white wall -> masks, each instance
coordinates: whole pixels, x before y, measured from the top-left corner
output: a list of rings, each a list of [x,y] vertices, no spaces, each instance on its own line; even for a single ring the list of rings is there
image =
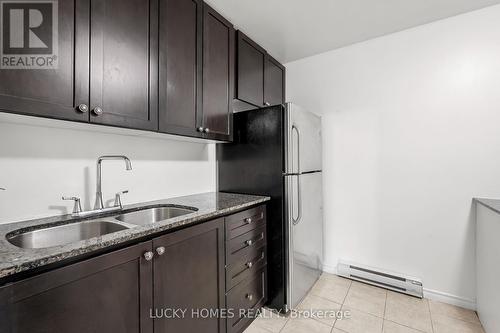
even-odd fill
[[[28,117],[3,115],[0,119],[0,187],[5,187],[8,191],[0,191],[0,223],[11,222],[38,217],[64,214],[72,211],[73,203],[61,201],[61,195],[72,195],[81,196],[85,209],[90,209],[95,199],[95,186],[96,160],[98,156],[109,154],[123,154],[131,158],[133,171],[125,171],[124,161],[103,161],[103,186],[104,200],[113,200],[116,192],[127,189],[131,192],[123,197],[123,204],[132,203],[211,191],[215,191],[215,145],[211,144],[176,141],[159,136],[155,138],[142,137],[148,132],[123,130],[48,120],[38,120]]]
[[[323,115],[324,151],[324,186],[326,233],[326,269],[333,269],[340,258],[421,277],[425,288],[458,297],[445,300],[472,307],[475,301],[474,216],[470,199],[475,196],[500,197],[500,5],[481,10],[304,59],[287,64],[287,99]]]

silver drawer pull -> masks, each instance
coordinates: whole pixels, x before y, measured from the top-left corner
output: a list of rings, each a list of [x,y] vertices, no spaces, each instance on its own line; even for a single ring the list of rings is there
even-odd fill
[[[246,224],[251,224],[252,222],[252,218],[245,218],[244,221]]]
[[[251,261],[246,263],[247,268],[251,268],[253,265],[253,264]]]
[[[253,295],[251,294],[247,294],[246,297],[249,301],[252,301],[253,299]]]
[[[252,246],[253,245],[253,241],[252,240],[248,240],[245,242],[247,246]]]

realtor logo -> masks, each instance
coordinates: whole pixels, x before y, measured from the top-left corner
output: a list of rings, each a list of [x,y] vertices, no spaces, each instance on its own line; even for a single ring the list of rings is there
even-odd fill
[[[7,1],[0,1],[0,24],[1,34],[0,56],[1,58],[0,69],[57,69],[58,63],[58,5],[57,0],[51,1],[34,1],[11,0]]]

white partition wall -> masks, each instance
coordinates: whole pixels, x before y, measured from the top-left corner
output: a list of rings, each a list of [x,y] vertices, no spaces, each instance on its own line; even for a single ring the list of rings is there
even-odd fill
[[[486,333],[493,333],[500,332],[500,290],[499,286],[500,276],[500,244],[499,240],[500,234],[500,214],[497,212],[478,203],[477,206],[477,248],[476,252],[477,260],[477,311]]]

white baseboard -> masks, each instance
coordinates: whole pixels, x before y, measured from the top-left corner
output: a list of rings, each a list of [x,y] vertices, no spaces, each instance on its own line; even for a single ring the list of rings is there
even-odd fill
[[[334,274],[336,275],[337,273],[337,265],[335,265],[323,264],[323,271],[327,273]]]
[[[461,297],[447,293],[443,292],[424,288],[424,297],[428,299],[441,302],[476,311],[477,305],[475,300]]]
[[[424,297],[428,299],[457,306],[475,311],[477,309],[477,305],[475,300],[461,297],[447,293],[429,289],[424,288]],[[323,264],[323,271],[327,273],[333,274],[337,274],[337,265]]]

